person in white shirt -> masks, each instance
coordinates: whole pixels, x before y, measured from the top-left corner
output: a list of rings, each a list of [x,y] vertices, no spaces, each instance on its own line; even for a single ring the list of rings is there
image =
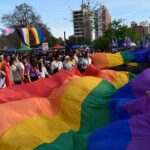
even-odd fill
[[[20,73],[22,81],[24,81],[25,68],[24,64],[20,61],[19,60],[18,56],[16,56],[16,66],[20,69]]]
[[[51,73],[54,74],[58,72],[58,62],[56,57],[54,57],[52,62],[51,65]]]
[[[85,71],[90,64],[92,64],[92,61],[90,57],[89,53],[86,53],[84,56],[82,63],[82,67],[83,73]]]
[[[47,71],[47,70],[44,65],[43,62],[39,62],[39,66],[40,76],[43,78],[47,78],[51,77]]]
[[[61,54],[60,56],[59,54],[58,61],[58,70],[59,70],[63,69],[63,64],[61,60],[62,60]]]
[[[51,70],[52,74],[55,74],[56,73],[63,68],[63,64],[61,60],[61,56],[55,56],[53,59],[52,63],[51,64]]]
[[[64,64],[63,62],[64,69],[68,70],[68,71],[72,69],[72,63],[69,56],[66,56],[65,59]]]

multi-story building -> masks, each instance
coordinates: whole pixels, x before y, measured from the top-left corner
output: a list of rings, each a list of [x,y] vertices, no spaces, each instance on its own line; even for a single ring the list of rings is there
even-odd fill
[[[83,11],[75,11],[73,12],[73,16],[74,30],[74,36],[77,37],[83,37]]]
[[[81,10],[75,11],[73,11],[73,16],[74,32],[74,36],[77,38],[83,38],[83,40],[85,39],[91,41],[92,41],[92,28],[90,12],[88,6],[86,4],[82,4],[81,6]]]
[[[145,35],[149,35],[150,37],[150,25],[145,27],[144,28],[144,33]]]
[[[107,8],[105,7],[107,6],[101,5],[99,9],[95,10],[94,18],[95,22],[94,20],[95,24],[95,39],[96,39],[103,36],[103,33],[111,22],[111,17]]]
[[[150,25],[149,24],[148,21],[142,21],[141,23],[140,21],[140,26],[146,27]]]
[[[135,31],[141,35],[144,35],[144,27],[142,26],[137,25],[135,26],[130,27],[135,30]]]
[[[139,25],[134,21],[131,22],[131,27],[135,27]]]
[[[131,22],[131,28],[132,28],[138,33],[142,35],[150,35],[150,24],[146,21],[141,22],[139,26],[136,22],[132,21],[134,22]]]

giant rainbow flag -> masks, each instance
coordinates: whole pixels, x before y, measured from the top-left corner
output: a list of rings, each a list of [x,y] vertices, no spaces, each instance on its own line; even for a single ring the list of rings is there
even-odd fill
[[[96,53],[91,56],[94,65],[101,69],[116,67],[117,66],[131,62],[138,63],[144,63],[142,62],[150,63],[150,47],[148,48],[132,51],[124,51],[113,54],[111,53]]]
[[[150,69],[146,70],[136,77],[134,75],[127,72],[117,72],[109,70],[100,70],[94,66],[90,66],[84,74],[80,74],[75,68],[71,71],[66,71],[62,70],[51,78],[49,79],[39,79],[38,81],[28,84],[0,90],[0,116],[1,120],[0,127],[0,149],[3,150],[65,150],[134,150],[150,150],[150,95],[148,95],[150,88]]]

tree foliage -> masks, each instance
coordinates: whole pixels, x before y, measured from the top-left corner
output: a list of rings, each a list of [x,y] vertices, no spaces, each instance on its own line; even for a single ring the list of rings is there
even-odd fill
[[[93,41],[93,47],[95,50],[99,50],[103,52],[104,51],[109,51],[111,40],[110,38],[102,37],[99,38]]]
[[[107,37],[111,37],[111,39],[124,40],[127,36],[131,38],[132,40],[132,41],[136,42],[135,41],[138,39],[136,38],[141,39],[141,36],[137,33],[131,28],[130,28],[126,25],[123,23],[123,19],[118,19],[120,20],[113,20],[112,22],[106,30],[105,29],[104,36]]]
[[[135,42],[139,39],[140,40],[142,39],[141,35],[140,35],[131,28],[130,28],[126,25],[123,23],[123,19],[118,19],[120,20],[113,20],[112,22],[104,32],[103,37],[99,37],[101,38],[95,40],[93,43],[93,47],[96,49],[104,50],[108,50],[112,48],[111,47],[112,40],[124,41],[125,39],[125,37],[130,37],[133,42]]]
[[[57,40],[52,34],[49,27],[45,24],[42,21],[40,15],[39,15],[35,12],[33,7],[25,3],[24,3],[15,7],[13,13],[4,14],[1,19],[1,21],[6,27],[10,28],[10,27],[14,28],[25,27],[40,27],[43,29],[44,39],[45,37],[44,42],[48,42],[50,46],[55,46],[53,45],[57,44]],[[11,36],[6,37],[2,37],[0,40],[0,48],[4,48],[5,46],[10,47],[14,47],[18,48],[21,42],[20,38],[17,34],[17,32]],[[31,45],[33,42],[33,38],[31,35]]]
[[[51,47],[57,44],[58,42],[57,38],[54,37],[51,32],[50,28],[45,24],[40,24],[40,26],[42,29],[44,37],[44,42],[47,42],[49,45]]]
[[[41,23],[41,18],[35,11],[34,13],[33,7],[25,3],[22,4],[17,6],[16,7],[13,12],[13,13],[4,14],[1,19],[2,23],[6,24],[5,25],[5,26],[10,27],[26,27],[31,26],[35,27],[39,24]]]
[[[15,32],[15,33],[9,36],[5,37],[0,37],[0,49],[9,48],[19,48],[21,43],[20,37],[19,36],[17,32]]]
[[[91,45],[91,43],[88,39],[81,37],[79,37],[77,38],[72,35],[73,36],[70,36],[67,42],[68,45],[76,44],[81,45],[85,45],[83,44],[90,45]]]

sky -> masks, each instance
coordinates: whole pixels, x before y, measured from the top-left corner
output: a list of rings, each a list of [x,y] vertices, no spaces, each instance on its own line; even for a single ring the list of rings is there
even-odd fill
[[[47,24],[51,29],[52,34],[56,37],[63,37],[63,34],[65,30],[66,32],[67,37],[71,35],[73,35],[73,24],[71,20],[72,20],[72,11],[74,10],[78,10],[80,9],[80,5],[82,0],[1,0],[0,19],[4,13],[5,14],[6,14],[14,11],[15,6],[22,3],[26,3],[32,5],[34,9],[34,11],[38,13],[41,17],[43,22]],[[108,8],[111,15],[112,19],[117,19],[122,18],[126,20],[125,23],[129,25],[130,25],[131,21],[135,21],[139,22],[144,21],[149,21],[150,23],[150,0],[93,0],[95,4],[98,3],[104,4]],[[0,23],[0,27],[4,27],[2,23]]]

